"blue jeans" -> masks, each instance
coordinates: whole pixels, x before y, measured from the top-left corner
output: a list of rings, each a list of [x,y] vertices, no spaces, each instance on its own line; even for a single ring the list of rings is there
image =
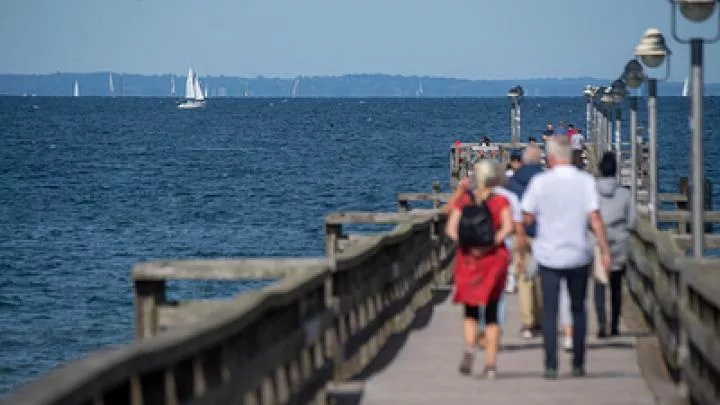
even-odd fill
[[[543,318],[542,327],[545,356],[545,368],[557,370],[558,366],[558,344],[557,340],[558,328],[557,323],[561,278],[566,280],[572,315],[573,337],[573,368],[583,368],[585,361],[585,345],[587,326],[587,321],[585,302],[587,294],[589,271],[589,265],[564,269],[554,269],[538,264],[541,279],[543,308]]]

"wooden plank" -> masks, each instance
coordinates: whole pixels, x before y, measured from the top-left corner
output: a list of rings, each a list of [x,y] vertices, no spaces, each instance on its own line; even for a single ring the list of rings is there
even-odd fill
[[[442,202],[447,202],[453,194],[450,193],[399,193],[397,199],[399,201],[432,201],[439,200]]]
[[[256,299],[261,292],[256,291],[241,294],[236,299],[216,300],[203,300],[183,301],[165,305],[158,306],[158,321],[160,329],[166,329],[175,326],[188,324],[198,322],[206,317],[211,316],[215,313],[238,305],[239,301],[250,299]]]
[[[659,193],[657,198],[659,202],[671,202],[675,203],[680,202],[686,202],[688,198],[684,195],[676,193]],[[647,202],[648,194],[646,190],[638,190],[638,202]]]
[[[311,257],[295,258],[264,258],[242,259],[209,259],[187,260],[154,261],[138,264],[132,269],[132,278],[136,280],[177,280],[181,279],[194,280],[231,280],[254,279],[273,279],[292,274],[322,270],[327,265],[326,258]]]
[[[326,215],[325,220],[325,224],[394,224],[404,222],[411,222],[426,219],[435,215],[444,215],[443,211],[439,209],[431,210],[413,210],[406,212],[393,212],[387,213],[365,212],[339,212]]]
[[[705,248],[708,249],[720,249],[720,234],[705,234],[704,236]],[[672,237],[676,244],[683,250],[689,249],[691,241],[691,235],[687,234],[673,234]]]
[[[678,210],[674,211],[658,211],[658,222],[686,222],[690,221],[690,212],[686,210]],[[704,214],[704,222],[713,223],[720,223],[720,211],[706,211]]]

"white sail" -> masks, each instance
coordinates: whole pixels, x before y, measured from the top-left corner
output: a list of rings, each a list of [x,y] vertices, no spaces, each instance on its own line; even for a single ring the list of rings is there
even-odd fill
[[[109,79],[109,90],[110,96],[114,96],[115,91],[114,86],[114,84],[112,72],[111,73],[110,71],[108,81]]]
[[[300,77],[297,77],[293,85],[292,92],[291,96],[294,98],[298,97],[299,93]]]
[[[194,89],[194,99],[197,100],[201,101],[205,99],[204,95],[200,86],[198,78],[197,79],[197,75],[194,80],[194,85],[193,83]]]
[[[190,68],[187,76],[186,83],[185,98],[188,99],[195,99],[196,96],[194,84],[196,79],[194,72],[192,68]]]
[[[174,75],[171,75],[170,77],[171,81],[170,86],[170,93],[171,97],[175,97],[176,93],[176,88]]]
[[[687,97],[689,94],[689,80],[687,76],[686,76],[683,87],[682,94],[683,97]]]
[[[207,98],[208,98],[208,89],[207,84],[206,82],[204,89],[204,97]]]
[[[74,88],[73,95],[75,97],[79,97],[80,95],[80,91],[79,82],[76,80],[74,84]]]

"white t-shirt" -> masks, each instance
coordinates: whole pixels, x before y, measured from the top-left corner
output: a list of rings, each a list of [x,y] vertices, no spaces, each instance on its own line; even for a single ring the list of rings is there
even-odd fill
[[[508,190],[500,186],[498,186],[493,188],[492,192],[496,194],[501,195],[509,201],[511,213],[512,221],[515,222],[522,222],[522,211],[519,199],[515,193]],[[512,249],[512,235],[505,238],[505,244],[508,249]]]
[[[541,265],[555,269],[573,268],[589,264],[593,257],[593,247],[589,239],[588,224],[589,214],[599,209],[599,197],[593,177],[588,173],[580,170],[571,165],[562,165],[545,171],[534,176],[531,180],[523,196],[521,204],[522,211],[534,215],[537,226],[537,233],[532,246],[533,257]]]

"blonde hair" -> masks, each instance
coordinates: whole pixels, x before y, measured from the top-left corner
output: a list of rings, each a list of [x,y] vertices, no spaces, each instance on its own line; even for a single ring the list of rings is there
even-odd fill
[[[546,149],[548,157],[552,156],[556,159],[569,162],[572,156],[572,151],[569,142],[566,137],[561,137],[553,136],[547,143]]]
[[[477,163],[473,167],[475,187],[478,191],[482,191],[498,185],[500,179],[498,173],[503,170],[499,170],[500,165],[494,163],[488,160],[482,160]]]

